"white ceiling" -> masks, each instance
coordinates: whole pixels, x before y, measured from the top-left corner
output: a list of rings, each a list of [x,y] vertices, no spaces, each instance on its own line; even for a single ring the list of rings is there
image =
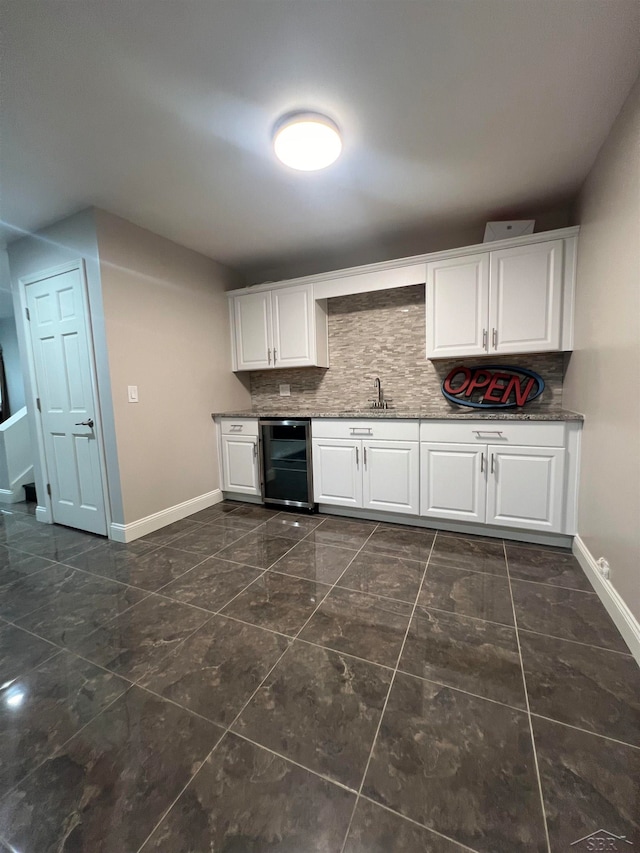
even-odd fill
[[[245,270],[309,252],[316,255],[394,232],[435,229],[442,223],[467,222],[564,203],[576,193],[638,72],[640,63],[640,3],[636,0],[256,0],[0,0],[3,23],[0,173],[0,218],[7,224],[0,234],[5,241],[88,205],[98,205],[219,260]],[[281,166],[272,156],[269,137],[274,120],[282,113],[300,107],[328,112],[343,128],[345,155],[325,173],[294,173]]]

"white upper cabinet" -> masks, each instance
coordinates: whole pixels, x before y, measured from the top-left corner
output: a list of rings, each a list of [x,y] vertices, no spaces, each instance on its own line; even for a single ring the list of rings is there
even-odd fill
[[[460,258],[449,259],[427,264],[426,291],[427,343],[428,357],[456,357],[470,355],[485,355],[489,321],[489,253],[480,253]]]
[[[265,291],[238,296],[233,299],[233,313],[237,366],[238,370],[262,369],[271,366],[272,339],[271,306],[270,293]]]
[[[235,363],[233,368],[237,371],[309,366],[328,366],[326,303],[314,301],[312,284],[239,294],[232,297],[232,313]]]
[[[563,241],[557,241],[516,247],[491,253],[490,298],[491,337],[489,351],[499,353],[515,353],[547,351],[560,349],[562,290],[562,265]]]
[[[572,311],[572,300],[562,296],[565,285],[571,298],[573,282],[563,282],[565,240],[555,240],[528,244],[427,263],[426,307],[427,325],[427,358],[436,358],[551,351],[563,349],[563,311]],[[565,318],[565,333],[570,340],[570,322]]]

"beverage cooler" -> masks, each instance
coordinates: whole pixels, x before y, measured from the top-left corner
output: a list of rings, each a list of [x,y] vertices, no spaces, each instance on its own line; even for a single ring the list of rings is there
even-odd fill
[[[282,420],[260,420],[260,451],[262,499],[267,504],[300,508],[314,510],[311,455],[311,421],[307,419],[290,419]]]

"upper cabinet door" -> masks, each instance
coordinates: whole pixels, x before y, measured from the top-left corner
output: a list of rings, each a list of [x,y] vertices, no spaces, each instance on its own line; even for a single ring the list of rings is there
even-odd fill
[[[293,367],[315,365],[314,355],[313,294],[311,285],[302,285],[272,290],[273,332],[273,361],[275,367]]]
[[[237,370],[252,370],[268,368],[272,366],[271,313],[271,294],[268,290],[256,293],[244,294],[234,298],[234,315]]]
[[[556,240],[495,251],[491,253],[490,318],[491,326],[489,352],[494,353],[517,353],[559,350],[561,345],[562,267],[563,240]]]
[[[434,358],[486,355],[488,338],[489,268],[489,252],[485,252],[427,264],[426,287],[427,358]]]

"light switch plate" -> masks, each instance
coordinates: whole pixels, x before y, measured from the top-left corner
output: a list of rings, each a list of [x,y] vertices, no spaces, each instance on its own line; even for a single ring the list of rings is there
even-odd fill
[[[284,384],[284,383],[279,385],[279,390],[280,396],[290,396],[291,393],[290,388],[290,384]]]
[[[138,391],[138,386],[134,385],[130,385],[128,388],[128,402],[135,403],[139,402]]]

